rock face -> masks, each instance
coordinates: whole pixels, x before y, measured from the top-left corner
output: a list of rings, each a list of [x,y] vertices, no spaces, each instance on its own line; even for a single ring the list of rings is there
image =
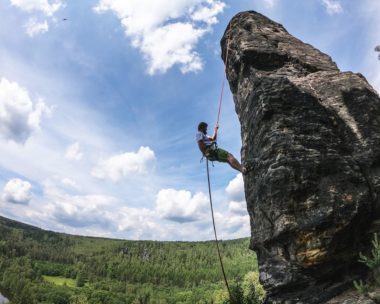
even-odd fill
[[[253,170],[244,176],[247,205],[251,221],[251,247],[258,255],[260,278],[268,293],[267,303],[323,303],[352,285],[352,280],[364,270],[357,262],[359,252],[370,248],[369,240],[372,236],[370,232],[378,216],[380,183],[380,98],[362,75],[349,72],[341,72],[329,56],[290,35],[283,26],[254,11],[238,13],[231,21],[221,42],[227,75],[241,125],[242,143],[242,162]]]

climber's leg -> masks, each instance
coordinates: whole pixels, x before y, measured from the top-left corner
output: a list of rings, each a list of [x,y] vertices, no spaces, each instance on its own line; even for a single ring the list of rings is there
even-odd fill
[[[230,153],[228,153],[227,160],[227,161],[231,167],[238,171],[242,173],[244,173],[245,170],[244,169],[238,160]]]

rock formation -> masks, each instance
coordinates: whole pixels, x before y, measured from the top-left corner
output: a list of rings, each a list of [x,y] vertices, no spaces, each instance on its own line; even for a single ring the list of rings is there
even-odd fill
[[[362,75],[349,72],[341,72],[329,56],[290,35],[283,26],[258,13],[251,11],[240,13],[233,18],[228,26],[221,42],[228,80],[233,94],[236,109],[241,125],[242,145],[242,162],[253,170],[244,177],[247,206],[251,222],[251,247],[258,255],[260,278],[268,293],[267,303],[323,303],[335,295],[352,286],[352,281],[364,269],[357,263],[359,251],[363,252],[370,247],[371,230],[378,214],[380,183],[380,98]]]

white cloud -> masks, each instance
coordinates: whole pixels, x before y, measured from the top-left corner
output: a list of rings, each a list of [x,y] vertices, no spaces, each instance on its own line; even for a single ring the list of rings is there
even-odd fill
[[[247,215],[247,209],[245,201],[235,202],[237,201],[232,201],[229,203],[228,210],[230,213],[243,216],[243,215]]]
[[[44,16],[50,18],[48,19],[55,20],[54,15],[57,11],[63,7],[62,1],[58,0],[54,1],[42,0],[10,0],[11,4],[17,7],[21,10],[30,13],[38,12],[43,14]],[[42,34],[46,33],[49,29],[47,20],[42,22],[37,20],[33,17],[28,19],[28,22],[24,25],[26,32],[30,37],[34,37],[35,35]]]
[[[62,2],[60,1],[55,1],[51,3],[50,4],[48,0],[10,0],[12,5],[16,6],[22,10],[29,12],[35,11],[39,11],[43,13],[47,16],[51,16],[63,6]]]
[[[50,111],[48,107],[41,100],[34,104],[30,98],[27,90],[15,82],[11,82],[4,78],[2,78],[0,82],[0,136],[8,140],[12,140],[18,143],[24,143],[31,135],[33,131],[39,129],[41,118],[43,113],[49,113]]]
[[[204,22],[210,25],[212,25],[218,23],[217,17],[216,16],[223,11],[225,5],[223,2],[217,1],[208,1],[210,4],[210,6],[202,6],[198,8],[200,9],[195,9],[193,13],[191,15],[191,19],[194,21]]]
[[[63,178],[61,181],[62,185],[75,189],[78,189],[78,187],[77,183],[73,180],[69,178]]]
[[[31,194],[32,186],[29,182],[21,180],[21,179],[16,178],[8,181],[3,190],[2,199],[6,202],[16,204],[21,204],[25,205],[29,203],[32,197],[32,192]]]
[[[46,181],[44,184],[44,197],[48,200],[50,215],[52,216],[59,222],[72,227],[84,227],[93,225],[102,226],[105,230],[112,222],[112,216],[110,212],[108,212],[108,208],[117,203],[117,199],[111,196],[99,195],[70,195],[65,193],[60,189],[51,181]]]
[[[245,237],[250,235],[250,227],[249,216],[246,212],[246,214],[217,214],[218,221],[223,223],[222,229],[220,235],[223,238],[230,238]]]
[[[203,217],[208,204],[208,199],[205,194],[199,192],[192,196],[191,192],[185,190],[165,189],[161,189],[157,195],[156,202],[156,211],[162,218],[181,223],[195,221],[200,219]]]
[[[118,231],[128,231],[132,232],[136,235],[141,235],[152,229],[157,229],[159,226],[159,224],[155,222],[157,221],[156,215],[154,211],[146,208],[138,208],[124,207],[119,210],[118,214],[117,227]]]
[[[77,161],[82,159],[83,155],[83,154],[81,151],[80,146],[78,142],[75,142],[75,143],[69,146],[66,150],[65,154],[65,158],[69,160],[73,160]]]
[[[207,240],[213,238],[211,215],[209,211],[208,199],[204,193],[191,194],[191,192],[183,190],[163,189],[156,195],[156,207],[153,209],[145,207],[131,207],[128,203],[113,196],[97,194],[78,194],[74,195],[67,193],[62,185],[63,180],[58,177],[43,182],[43,197],[33,196],[33,200],[21,209],[17,204],[4,204],[0,210],[1,215],[13,218],[51,230],[83,235],[115,237],[127,239],[178,240]],[[249,216],[243,212],[244,206],[241,202],[231,202],[227,208],[222,208],[221,212],[216,210],[220,207],[218,201],[215,205],[215,218],[217,222],[218,236],[224,239],[244,237],[249,236]],[[19,204],[22,199],[18,199]]]
[[[339,0],[322,0],[323,3],[326,8],[327,12],[331,15],[336,14],[343,12],[343,9]]]
[[[232,200],[239,201],[243,201],[245,200],[244,187],[244,183],[242,174],[238,173],[236,176],[233,180],[231,180],[226,188],[226,192],[230,199]]]
[[[268,7],[273,8],[275,4],[276,0],[264,0],[264,1],[267,5]]]
[[[127,177],[134,174],[138,174],[147,173],[149,168],[151,169],[156,159],[155,156],[154,151],[147,147],[140,147],[137,152],[128,152],[121,154],[115,155],[107,159],[100,161],[97,165],[91,172],[92,176],[102,179],[109,179],[115,182],[119,181],[123,178]]]
[[[132,42],[132,46],[140,50],[147,62],[148,66],[148,73],[152,75],[158,72],[163,73],[178,63],[182,73],[201,71],[203,65],[200,55],[195,50],[196,45],[202,36],[211,30],[211,26],[217,22],[216,16],[223,11],[225,4],[219,0],[157,0],[153,1],[147,0],[131,0],[127,1],[119,0],[101,0],[94,9],[98,13],[109,11],[114,12],[120,20],[126,35]]]
[[[250,227],[248,211],[247,210],[244,192],[244,183],[242,173],[238,173],[233,180],[231,180],[225,190],[227,197],[230,201],[228,203],[228,209],[224,212],[217,212],[215,216],[218,223],[217,224],[222,227],[220,233],[221,237],[226,238],[247,237],[250,233]]]
[[[49,27],[48,28],[48,24],[46,20],[43,22],[39,22],[34,18],[30,18],[28,22],[27,22],[25,26],[27,34],[31,37],[33,37],[38,34],[42,34],[47,32]]]

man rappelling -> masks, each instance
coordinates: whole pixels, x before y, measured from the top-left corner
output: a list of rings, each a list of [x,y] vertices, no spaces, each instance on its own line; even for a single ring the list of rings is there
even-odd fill
[[[198,144],[199,148],[205,158],[206,157],[209,161],[227,162],[231,167],[240,172],[244,174],[246,173],[246,170],[240,163],[232,154],[227,151],[223,149],[218,147],[216,143],[218,128],[220,127],[217,125],[215,126],[213,136],[207,136],[207,130],[208,124],[204,122],[200,122],[198,126],[198,131],[196,134],[196,140]]]

